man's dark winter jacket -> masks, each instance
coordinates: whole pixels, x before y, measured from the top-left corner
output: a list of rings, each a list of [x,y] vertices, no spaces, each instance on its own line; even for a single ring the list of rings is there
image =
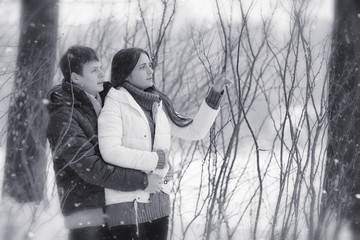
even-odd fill
[[[146,174],[140,171],[118,167],[105,163],[101,157],[98,146],[97,129],[97,116],[93,107],[85,92],[67,82],[63,82],[62,84],[55,87],[49,92],[48,97],[49,103],[48,108],[50,117],[47,129],[47,136],[52,150],[55,174],[61,204],[62,214],[68,215],[76,211],[87,209],[103,207],[105,204],[104,187],[122,191],[133,191],[139,189],[145,189],[148,183]]]

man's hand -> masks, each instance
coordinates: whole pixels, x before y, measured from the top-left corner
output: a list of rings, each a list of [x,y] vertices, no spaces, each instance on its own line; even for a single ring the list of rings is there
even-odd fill
[[[164,183],[167,184],[167,182],[172,181],[173,179],[174,172],[173,168],[171,164],[169,164],[169,169],[165,177],[164,178]]]
[[[162,178],[158,175],[154,174],[148,174],[148,185],[144,191],[148,192],[149,193],[153,193],[160,192],[161,188],[161,185],[159,185],[163,182]]]

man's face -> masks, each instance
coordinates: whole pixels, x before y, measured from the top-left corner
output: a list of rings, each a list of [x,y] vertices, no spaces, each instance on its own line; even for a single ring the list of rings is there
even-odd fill
[[[83,65],[83,70],[81,76],[80,74],[76,74],[75,78],[76,78],[75,82],[78,87],[90,94],[95,95],[103,90],[104,77],[104,73],[102,69],[101,68],[101,63],[98,61],[92,61]]]

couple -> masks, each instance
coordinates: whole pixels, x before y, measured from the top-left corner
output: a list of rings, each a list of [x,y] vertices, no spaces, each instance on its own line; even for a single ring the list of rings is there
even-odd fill
[[[153,74],[149,54],[142,49],[136,48],[122,49],[113,56],[111,67],[111,84],[104,82],[104,75],[98,55],[93,49],[77,45],[69,48],[60,60],[60,66],[64,79],[61,85],[55,86],[48,94],[49,103],[48,108],[50,116],[47,133],[52,152],[56,181],[66,228],[69,229],[69,240],[114,239],[154,239],[165,240],[167,236],[170,207],[169,195],[171,187],[172,170],[169,164],[168,153],[170,146],[171,136],[194,140],[204,138],[215,119],[218,112],[223,90],[227,80],[221,75],[210,90],[194,119],[185,118],[178,115],[168,97],[153,86]]]

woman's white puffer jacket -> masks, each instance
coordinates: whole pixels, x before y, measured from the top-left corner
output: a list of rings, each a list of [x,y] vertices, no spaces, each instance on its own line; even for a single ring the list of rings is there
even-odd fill
[[[220,110],[211,109],[204,101],[201,106],[192,123],[186,127],[178,127],[168,118],[162,107],[162,103],[153,105],[153,119],[155,122],[155,133],[153,146],[151,143],[151,136],[149,124],[144,111],[127,90],[123,88],[117,89],[111,88],[106,98],[104,106],[98,118],[98,135],[100,151],[103,158],[108,163],[122,167],[140,170],[149,173],[154,173],[159,175],[165,177],[169,168],[168,164],[164,169],[156,169],[158,161],[158,156],[155,151],[160,149],[166,151],[170,149],[171,135],[181,138],[191,140],[196,140],[203,139],[206,135]],[[149,201],[149,193],[142,190],[130,192],[123,192],[110,189],[105,189],[106,205],[118,203],[135,201],[144,203]],[[171,184],[167,183],[162,185],[162,190],[169,195],[171,188]]]

